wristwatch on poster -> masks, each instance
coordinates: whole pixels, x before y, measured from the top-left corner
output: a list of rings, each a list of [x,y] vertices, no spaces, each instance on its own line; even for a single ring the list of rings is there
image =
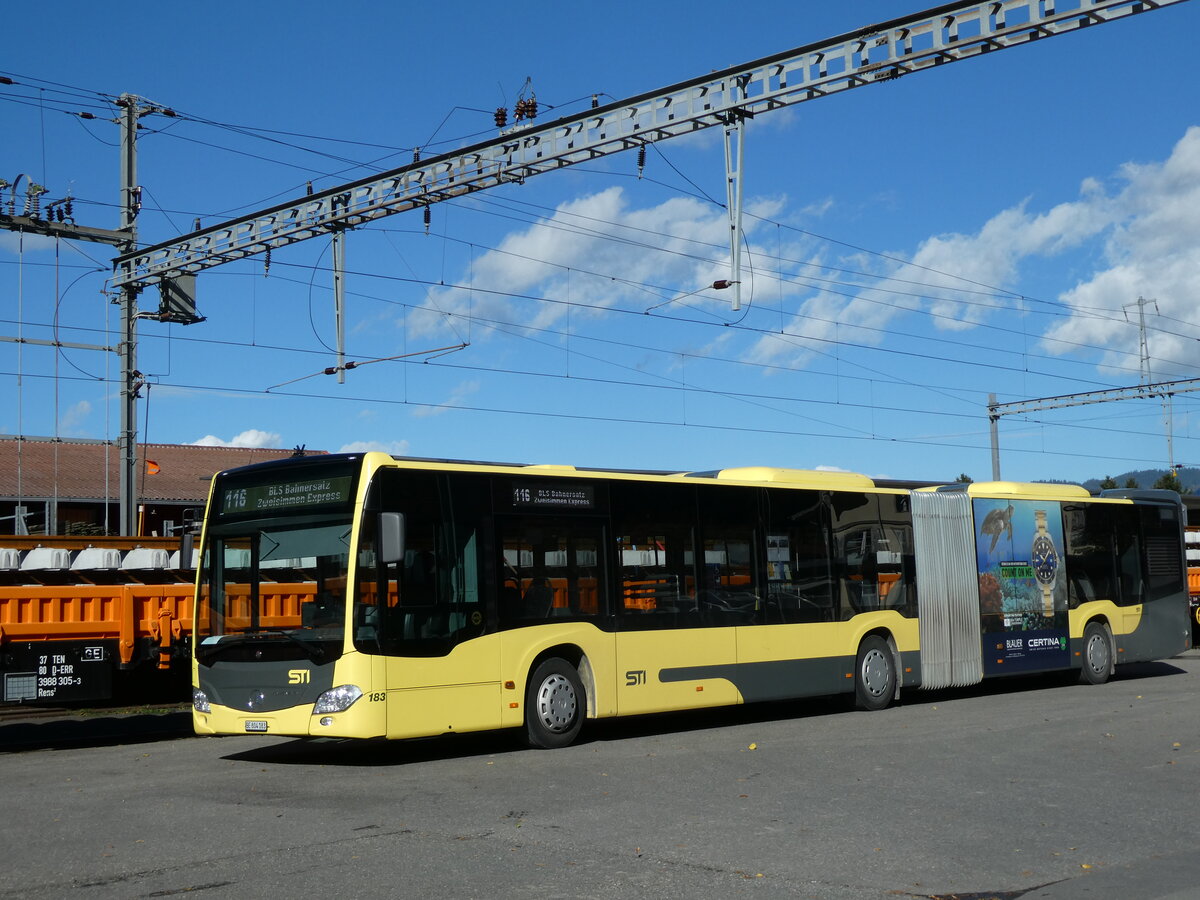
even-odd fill
[[[1043,599],[1043,612],[1048,616],[1053,615],[1053,589],[1059,565],[1059,556],[1047,528],[1047,514],[1045,510],[1035,510],[1037,529],[1032,545],[1031,554],[1031,562],[1037,582],[1041,588]]]

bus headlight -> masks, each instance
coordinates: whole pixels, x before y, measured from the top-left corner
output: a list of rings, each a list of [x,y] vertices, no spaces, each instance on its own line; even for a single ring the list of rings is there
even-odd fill
[[[211,713],[211,708],[210,701],[205,693],[200,688],[193,688],[192,696],[193,706],[194,710],[201,713]]]
[[[361,689],[355,685],[342,685],[323,692],[317,699],[314,705],[312,714],[333,713],[341,712],[347,709],[363,695]]]

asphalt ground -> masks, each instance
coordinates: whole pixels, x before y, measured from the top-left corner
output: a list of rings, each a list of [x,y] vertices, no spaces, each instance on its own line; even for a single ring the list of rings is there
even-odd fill
[[[190,707],[180,704],[160,705],[145,707],[133,707],[70,709],[61,708],[11,707],[0,709],[0,753],[71,747],[103,746],[186,737],[193,734]]]
[[[890,898],[1076,900],[1102,898],[1200,899],[1200,840],[1192,823],[1200,789],[1200,651],[1171,660],[1125,667],[1106,686],[1062,686],[1060,678],[991,682],[960,692],[908,692],[900,706],[877,713],[851,712],[837,699],[600,722],[576,746],[556,751],[525,751],[513,734],[468,735],[399,743],[289,740],[276,737],[197,738],[186,735],[187,713],[174,710],[0,724],[0,766],[5,778],[0,844],[8,850],[0,875],[0,898],[240,897],[334,894],[357,897],[597,898],[754,896],[862,900]]]

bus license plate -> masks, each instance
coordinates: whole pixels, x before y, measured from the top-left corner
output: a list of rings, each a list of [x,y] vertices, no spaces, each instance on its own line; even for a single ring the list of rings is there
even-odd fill
[[[264,720],[247,720],[245,723],[245,732],[268,732],[268,722]]]

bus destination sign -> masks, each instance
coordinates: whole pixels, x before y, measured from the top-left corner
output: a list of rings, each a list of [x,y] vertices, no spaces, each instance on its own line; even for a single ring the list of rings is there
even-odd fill
[[[330,504],[347,504],[351,499],[353,476],[346,475],[295,481],[251,484],[247,486],[226,488],[223,493],[222,507],[223,513],[267,512]]]
[[[595,505],[594,488],[590,485],[568,484],[543,484],[517,483],[512,486],[512,502],[514,507],[565,508],[593,509]]]

